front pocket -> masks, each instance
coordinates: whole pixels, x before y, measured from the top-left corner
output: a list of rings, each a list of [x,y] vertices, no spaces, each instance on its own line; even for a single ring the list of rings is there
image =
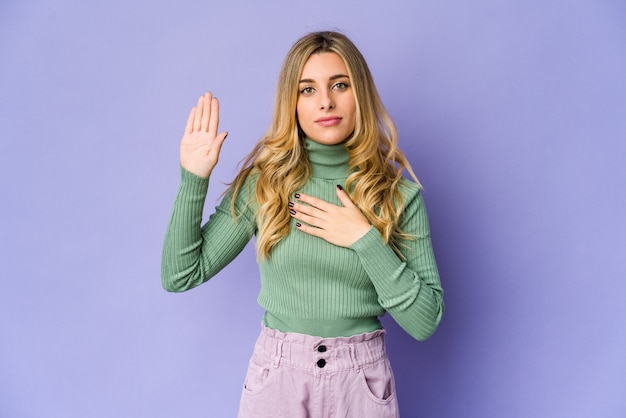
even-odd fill
[[[244,391],[250,394],[258,393],[264,389],[268,385],[270,374],[271,369],[269,367],[260,365],[254,362],[255,361],[250,361],[249,365],[244,382]]]
[[[395,398],[395,384],[392,370],[387,359],[381,359],[381,360],[371,365],[364,367],[361,371],[361,379],[365,388],[372,399],[378,403],[388,403]]]

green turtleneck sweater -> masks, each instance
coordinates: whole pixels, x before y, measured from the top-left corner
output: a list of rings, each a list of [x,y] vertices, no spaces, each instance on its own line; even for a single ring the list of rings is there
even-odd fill
[[[418,340],[426,339],[435,331],[443,312],[443,294],[431,244],[427,215],[419,186],[404,180],[401,185],[405,206],[399,227],[417,238],[402,242],[403,261],[384,241],[375,227],[348,248],[339,247],[297,230],[293,218],[291,232],[273,248],[268,259],[259,261],[261,287],[258,302],[265,310],[264,325],[285,332],[295,332],[324,337],[349,336],[381,328],[379,317],[388,311],[401,327]],[[227,194],[206,223],[202,226],[202,214],[209,181],[181,168],[181,181],[165,239],[162,262],[162,283],[165,290],[177,292],[188,290],[203,283],[215,275],[238,255],[257,231],[257,225],[253,198],[254,188],[245,186],[237,196],[236,207],[241,216],[233,220],[230,209],[230,193]],[[328,146],[307,140],[306,144],[312,176],[300,191],[340,206],[336,193],[337,184],[344,186],[348,173],[348,154],[343,144]],[[253,186],[254,179],[246,179]]]

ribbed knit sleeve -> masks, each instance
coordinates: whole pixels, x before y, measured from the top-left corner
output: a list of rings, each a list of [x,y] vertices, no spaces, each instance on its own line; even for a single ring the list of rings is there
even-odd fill
[[[201,225],[203,210],[210,179],[200,178],[181,167],[181,181],[165,237],[161,267],[163,288],[169,291],[176,292],[186,291],[203,283],[216,274],[238,255],[250,240],[256,229],[250,206],[245,203],[245,191],[239,193],[236,206],[238,217],[233,219],[230,209],[230,194],[226,195],[204,226]]]
[[[404,197],[407,199],[400,224],[401,229],[416,239],[403,241],[401,251],[407,260],[402,261],[389,245],[385,244],[381,235],[377,229],[372,227],[368,233],[352,245],[377,292],[380,305],[388,312],[405,331],[418,340],[425,340],[433,334],[441,319],[444,308],[442,289],[432,247],[427,215],[422,196],[416,186],[409,195]]]

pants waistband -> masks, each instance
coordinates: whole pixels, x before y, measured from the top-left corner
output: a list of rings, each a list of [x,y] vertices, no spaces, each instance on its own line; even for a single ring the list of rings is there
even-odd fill
[[[296,333],[286,333],[263,326],[261,333],[255,345],[254,355],[270,362],[274,367],[283,366],[318,372],[333,372],[352,369],[357,370],[386,356],[384,337],[384,329],[348,337],[325,338]]]

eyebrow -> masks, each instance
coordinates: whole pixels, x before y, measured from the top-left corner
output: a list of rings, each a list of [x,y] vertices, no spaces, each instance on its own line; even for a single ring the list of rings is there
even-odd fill
[[[340,74],[336,74],[338,75],[334,75],[329,78],[330,81],[333,81],[337,79],[344,78],[349,78],[349,76],[348,75]],[[313,83],[316,81],[312,79],[303,79],[298,82],[300,83]]]

